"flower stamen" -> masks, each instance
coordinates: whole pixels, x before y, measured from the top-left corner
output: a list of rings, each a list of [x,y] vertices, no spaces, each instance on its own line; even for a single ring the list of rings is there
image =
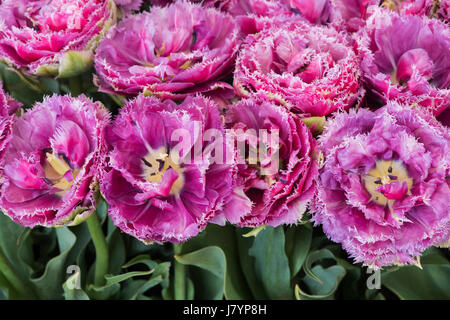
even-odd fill
[[[168,150],[164,147],[162,147],[156,150],[152,150],[148,155],[141,159],[144,164],[143,175],[146,181],[154,183],[161,183],[164,175],[167,170],[172,169],[176,171],[178,175],[177,179],[173,182],[170,190],[170,194],[175,195],[179,194],[184,185],[183,170],[180,166],[178,162],[175,158],[168,154]]]
[[[366,189],[371,196],[371,201],[383,206],[390,206],[397,200],[401,199],[406,194],[410,194],[413,180],[408,176],[406,168],[405,168],[400,160],[388,160],[390,161],[380,160],[376,162],[376,166],[365,175],[363,177]]]
[[[70,189],[74,181],[80,170],[73,170],[69,164],[69,160],[62,155],[57,156],[51,151],[45,153],[46,159],[44,166],[45,180],[55,188],[60,190],[64,193]]]

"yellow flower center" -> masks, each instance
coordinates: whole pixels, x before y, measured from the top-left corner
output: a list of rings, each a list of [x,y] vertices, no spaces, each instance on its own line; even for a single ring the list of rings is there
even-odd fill
[[[44,166],[44,170],[46,179],[56,188],[64,192],[70,189],[76,177],[80,171],[79,169],[73,170],[68,164],[64,157],[54,155],[53,153],[47,152],[46,155],[46,160]],[[68,171],[72,171],[70,175],[66,175]]]
[[[384,2],[383,0],[382,6],[387,9],[392,10],[394,11],[399,9],[401,4],[404,1],[400,0],[385,0]]]
[[[148,182],[159,183],[162,181],[164,173],[170,168],[174,170],[178,173],[178,177],[172,185],[170,192],[171,195],[178,195],[184,185],[183,170],[179,165],[179,159],[176,155],[176,153],[171,153],[169,157],[166,147],[162,147],[156,150],[153,150],[146,156],[141,160],[144,162],[144,171],[143,175]]]
[[[376,166],[365,175],[362,177],[365,184],[365,188],[371,194],[371,200],[380,205],[384,206],[388,205],[392,212],[392,204],[396,201],[392,199],[388,199],[383,193],[377,191],[378,187],[389,184],[393,182],[406,182],[408,189],[407,193],[409,194],[413,183],[413,180],[408,176],[406,168],[405,168],[400,160],[380,160],[376,162]]]

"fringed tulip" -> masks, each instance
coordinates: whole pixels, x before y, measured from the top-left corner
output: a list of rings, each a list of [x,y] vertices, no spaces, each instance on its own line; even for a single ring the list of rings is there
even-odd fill
[[[366,28],[361,31],[357,40],[364,80],[370,90],[383,101],[389,100],[396,100],[404,104],[415,104],[427,109],[436,116],[450,107],[450,27],[436,19],[430,19],[413,15],[402,15],[386,10],[378,10],[368,19]]]
[[[252,92],[262,92],[272,99],[288,107],[291,111],[319,116],[323,116],[339,109],[347,109],[354,105],[362,95],[362,90],[359,85],[360,72],[356,56],[349,44],[345,35],[330,28],[315,26],[300,21],[296,23],[291,23],[282,27],[275,26],[248,37],[237,59],[234,80],[234,86],[238,94],[245,97],[250,96]]]
[[[100,44],[95,59],[95,66],[98,76],[97,82],[102,91],[129,96],[134,96],[143,93],[148,96],[153,95],[164,99],[169,98],[181,99],[190,93],[212,91],[217,88],[230,87],[227,83],[218,81],[228,74],[232,68],[238,47],[238,29],[232,17],[212,8],[204,8],[199,5],[183,1],[179,1],[167,7],[152,7],[150,13],[143,13],[127,17],[116,26]]]
[[[154,97],[145,97],[141,95],[128,102],[107,132],[107,140],[110,148],[108,168],[101,180],[101,190],[109,205],[109,216],[120,229],[144,242],[180,242],[197,235],[214,215],[222,209],[225,201],[231,192],[232,184],[232,166],[222,162],[219,155],[212,152],[223,148],[222,139],[211,141],[207,134],[213,132],[222,136],[224,130],[216,104],[201,96],[186,98],[182,104],[178,105],[169,100],[162,102]]]
[[[95,178],[106,148],[104,141],[104,129],[109,119],[109,113],[100,103],[96,103],[83,96],[76,98],[54,95],[37,104],[14,121],[10,139],[1,162],[2,170],[0,196],[0,205],[4,213],[21,225],[32,227],[37,225],[50,226],[59,226],[77,224],[91,214],[95,208],[98,185]]]
[[[315,191],[315,182],[318,172],[318,165],[316,149],[316,141],[307,127],[300,118],[293,115],[284,108],[275,104],[260,96],[240,101],[230,107],[225,114],[229,135],[238,146],[242,142],[245,147],[236,147],[238,167],[235,186],[232,194],[225,207],[224,214],[215,218],[216,223],[223,224],[226,220],[239,226],[257,227],[263,225],[278,226],[282,224],[295,224],[301,219]]]
[[[0,4],[0,59],[28,73],[47,76],[70,77],[81,73],[92,67],[93,61],[93,53],[100,39],[106,31],[116,20],[116,8],[113,0],[2,0]]]
[[[378,111],[370,111],[363,109],[338,114],[328,122],[328,126],[319,140],[319,146],[325,157],[325,161],[318,180],[318,189],[313,208],[315,212],[313,219],[317,224],[321,224],[325,233],[335,242],[339,242],[356,262],[375,268],[392,265],[416,264],[422,252],[430,246],[448,243],[450,235],[450,212],[448,202],[450,191],[448,180],[450,160],[450,131],[439,123],[428,113],[420,109],[390,102]]]

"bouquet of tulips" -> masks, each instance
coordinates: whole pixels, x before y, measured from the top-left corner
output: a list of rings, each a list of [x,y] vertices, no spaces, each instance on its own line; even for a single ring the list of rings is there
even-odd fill
[[[450,0],[187,0],[165,1],[127,0],[1,0],[0,5],[0,211],[0,299],[437,299],[450,299],[450,205]]]

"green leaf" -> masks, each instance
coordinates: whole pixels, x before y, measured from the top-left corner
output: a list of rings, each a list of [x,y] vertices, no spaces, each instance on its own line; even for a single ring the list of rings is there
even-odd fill
[[[253,297],[258,300],[265,300],[269,299],[269,298],[265,291],[264,287],[262,283],[257,277],[255,273],[255,259],[249,255],[249,251],[253,244],[256,238],[246,238],[242,236],[247,232],[248,228],[236,228],[235,230],[237,243],[238,243],[239,258],[243,274],[250,289]]]
[[[103,287],[97,287],[94,285],[89,285],[87,289],[87,291],[90,297],[96,300],[101,300],[116,299],[119,297],[120,293],[120,288],[121,288],[119,283],[114,283],[114,284],[102,286]]]
[[[32,252],[31,243],[27,241],[25,241],[30,229],[21,226],[15,223],[7,216],[0,212],[0,247],[3,251],[6,257],[14,267],[14,270],[22,280],[27,281],[32,273],[32,269],[22,261],[21,254],[24,251]]]
[[[121,294],[121,300],[135,300],[142,299],[144,292],[161,283],[163,280],[162,276],[156,276],[158,277],[153,277],[148,280],[140,279],[135,279],[126,281],[126,286],[122,289]]]
[[[69,227],[76,237],[76,242],[71,250],[68,255],[67,260],[67,264],[71,265],[75,265],[80,266],[81,272],[85,273],[87,269],[85,261],[86,250],[88,249],[88,244],[92,241],[91,236],[88,229],[87,224],[83,223],[74,227]]]
[[[312,226],[308,224],[301,225],[288,228],[285,233],[286,237],[286,252],[289,258],[289,264],[291,272],[291,277],[294,277],[301,269],[305,261],[309,251],[311,243],[312,237]]]
[[[125,262],[126,256],[125,247],[123,239],[119,229],[115,228],[108,235],[106,239],[108,247],[109,255],[109,271],[110,277],[115,277],[113,275],[120,275],[122,270],[122,266]],[[110,282],[103,286],[99,287],[92,285],[88,285],[88,294],[95,299],[115,299],[119,297],[120,293],[120,286],[119,282],[115,282],[111,279]],[[95,262],[90,268],[88,278],[89,283],[93,282],[94,273],[95,267]]]
[[[97,213],[101,224],[103,225],[106,220],[108,216],[107,214],[108,210],[108,204],[102,196],[99,196],[97,203],[96,209],[96,213]]]
[[[106,280],[106,286],[110,286],[124,281],[131,278],[139,276],[143,276],[150,275],[155,270],[151,269],[153,270],[143,271],[134,271],[114,276],[105,276]]]
[[[1,272],[0,273],[0,300],[8,300],[9,296],[10,296],[9,293],[10,290],[13,290],[13,288],[6,278],[3,276]]]
[[[224,292],[225,280],[226,264],[225,255],[222,249],[216,246],[211,246],[202,249],[175,257],[178,262],[185,265],[197,267],[202,270],[191,270],[191,274],[193,275],[195,287],[198,287],[197,293],[199,294],[198,299],[222,299]]]
[[[404,266],[394,271],[381,273],[381,284],[396,294],[401,299],[410,300],[418,300],[441,299],[450,300],[450,292],[448,288],[450,281],[450,264],[422,264],[423,271],[415,266]]]
[[[59,82],[53,78],[43,77],[39,79],[42,83],[50,92],[59,94],[60,91],[59,86]]]
[[[292,291],[290,283],[290,275],[289,262],[285,252],[285,237],[282,227],[275,228],[269,227],[259,233],[249,251],[249,255],[255,258],[255,275],[262,284],[266,293],[270,299],[292,299]]]
[[[339,288],[342,292],[343,297],[346,299],[360,299],[364,296],[367,289],[366,278],[361,277],[362,273],[366,272],[360,264],[355,265],[350,263],[346,260],[341,258],[336,258],[336,263],[345,268],[346,272],[345,276],[340,283]]]
[[[60,254],[48,261],[44,274],[38,278],[32,278],[31,280],[34,284],[36,288],[36,292],[41,299],[57,299],[62,298],[63,292],[62,284],[66,275],[67,266],[65,262],[70,250],[74,246],[76,239],[75,235],[66,227],[61,228],[57,228],[56,231],[59,247]]]
[[[170,263],[167,262],[159,264],[149,259],[149,256],[145,255],[141,255],[134,258],[121,267],[126,268],[140,264],[146,265],[151,270],[145,271],[134,271],[114,276],[106,276],[107,282],[105,286],[107,288],[123,282],[123,289],[120,295],[121,299],[134,300],[142,298],[143,293],[151,288],[164,283],[167,279],[169,272]],[[153,275],[148,279],[133,279],[136,277],[143,277],[151,274]]]
[[[137,264],[143,264],[147,266],[148,266],[149,269],[154,269],[157,265],[157,263],[151,260],[149,256],[144,254],[142,255],[137,256],[131,260],[127,263],[122,266],[122,268],[127,268],[133,266]]]
[[[107,237],[107,241],[109,253],[109,274],[118,274],[121,272],[122,266],[125,262],[126,256],[125,246],[120,230],[116,227]]]
[[[336,261],[336,259],[333,253],[327,249],[320,249],[322,250],[317,250],[312,252],[308,254],[307,258],[303,267],[304,272],[305,271],[306,275],[318,282],[321,283],[323,282],[318,275],[315,274],[312,269],[312,264],[325,259],[331,259]]]
[[[188,252],[195,251],[208,246],[217,246],[221,248],[225,254],[226,260],[225,295],[226,299],[237,300],[245,299],[244,300],[252,299],[253,297],[241,268],[239,255],[238,244],[235,232],[235,227],[229,225],[221,226],[210,224],[200,235],[183,244],[183,253]]]
[[[186,285],[186,300],[194,300],[195,296],[195,287],[193,281],[189,278],[187,278]]]
[[[331,260],[336,263],[337,260],[331,251],[327,249],[323,249],[315,251],[308,254],[303,269],[306,275],[301,281],[308,287],[310,293],[305,293],[297,284],[295,291],[296,299],[331,299],[338,288],[339,284],[346,274],[346,271],[344,267],[340,265],[333,265],[329,267],[325,267],[319,264],[314,266],[312,265],[320,262],[325,263],[325,260]]]
[[[339,265],[335,265],[327,268],[323,268],[320,264],[312,268],[312,272],[316,275],[321,279],[320,283],[314,279],[309,276],[303,277],[303,281],[307,286],[312,294],[308,294],[304,292],[298,287],[296,294],[297,299],[317,299],[326,299],[331,298],[337,289],[340,282],[346,273],[345,269]]]
[[[33,105],[35,101],[42,101],[43,93],[37,81],[28,79],[18,71],[14,69],[7,67],[3,64],[0,63],[0,69],[3,85],[4,83],[4,88],[8,90],[12,96],[14,98],[28,106]]]

